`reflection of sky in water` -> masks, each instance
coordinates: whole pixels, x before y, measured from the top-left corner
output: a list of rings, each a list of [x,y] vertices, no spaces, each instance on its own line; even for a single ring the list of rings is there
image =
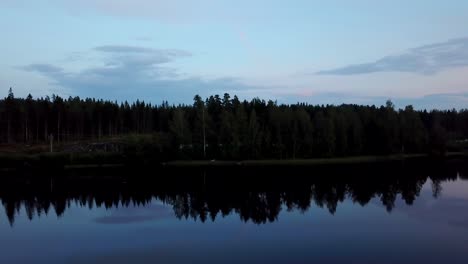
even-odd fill
[[[127,224],[139,222],[150,221],[158,221],[169,218],[173,219],[175,217],[172,209],[164,205],[157,201],[153,201],[152,203],[146,206],[136,207],[130,207],[112,208],[106,212],[107,215],[100,216],[94,219],[95,223],[108,224]]]
[[[399,199],[397,201],[394,210],[398,213],[403,213],[419,221],[423,224],[430,222],[436,224],[445,224],[452,227],[464,228],[468,229],[468,181],[456,180],[458,181],[446,181],[441,183],[441,192],[437,199],[433,197],[433,182],[428,180],[424,185],[419,196],[410,207]]]
[[[446,181],[441,183],[442,189],[442,196],[450,197],[455,198],[459,198],[468,200],[468,180],[459,180],[455,181]],[[423,187],[431,189],[431,186],[426,185]]]
[[[249,222],[245,223],[239,220],[239,215],[232,213],[225,217],[219,217],[213,222],[209,220],[205,222],[175,218],[172,207],[155,200],[149,206],[108,209],[95,207],[91,210],[73,204],[59,220],[54,213],[29,221],[22,210],[11,229],[4,212],[0,212],[0,263],[172,263],[176,262],[191,263],[227,263],[252,262],[275,263],[306,263],[310,262],[329,263],[356,260],[360,263],[454,263],[464,263],[468,256],[468,181],[442,182],[442,193],[436,200],[433,196],[431,182],[427,181],[413,204],[409,206],[398,197],[392,212],[388,213],[377,196],[364,207],[347,199],[339,204],[335,214],[331,215],[326,207],[321,209],[313,203],[308,211],[302,213],[298,210],[289,211],[283,208],[276,222],[260,225]]]

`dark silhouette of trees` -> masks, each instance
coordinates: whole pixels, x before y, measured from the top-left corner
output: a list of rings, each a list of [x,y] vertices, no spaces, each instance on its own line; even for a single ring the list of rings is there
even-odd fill
[[[70,97],[66,99],[56,95],[43,98],[34,98],[30,95],[25,98],[16,98],[11,87],[6,98],[0,100],[0,143],[15,144],[46,144],[52,137],[54,142],[66,144],[71,142],[82,141],[117,140],[128,135],[152,135],[146,143],[157,145],[160,152],[167,152],[166,158],[208,159],[288,159],[361,155],[380,155],[404,153],[429,153],[441,155],[468,138],[468,110],[425,111],[415,111],[411,105],[397,110],[391,101],[387,101],[385,106],[336,105],[310,105],[302,103],[287,105],[257,99],[240,101],[237,96],[232,97],[228,94],[211,96],[204,100],[198,94],[194,98],[193,105],[171,105],[167,102],[155,105],[141,101],[120,103],[89,98]]]
[[[235,213],[242,221],[260,224],[276,221],[282,210],[298,210],[304,212],[315,206],[327,209],[332,215],[339,209],[338,205],[346,200],[365,206],[370,202],[380,200],[382,205],[388,212],[392,212],[398,198],[410,205],[418,198],[425,183],[432,183],[432,192],[434,197],[438,197],[443,191],[440,185],[445,181],[453,181],[460,177],[466,179],[467,165],[464,160],[453,163],[429,162],[422,160],[412,162],[355,166],[349,165],[318,168],[312,170],[278,169],[257,169],[248,168],[223,171],[223,176],[219,178],[219,170],[164,170],[153,173],[131,171],[135,174],[142,173],[148,177],[135,177],[125,170],[103,172],[97,171],[89,173],[114,175],[115,178],[103,180],[88,177],[78,178],[71,173],[61,180],[33,177],[24,179],[17,174],[10,183],[7,177],[3,177],[0,187],[0,201],[11,224],[13,224],[16,216],[25,208],[26,216],[31,220],[53,212],[59,217],[72,205],[86,207],[111,208],[148,205],[156,199],[172,207],[176,217],[182,219],[191,219],[204,222]]]

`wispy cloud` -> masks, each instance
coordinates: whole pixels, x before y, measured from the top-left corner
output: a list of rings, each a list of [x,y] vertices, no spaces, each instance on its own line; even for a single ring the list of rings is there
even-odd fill
[[[52,80],[52,84],[69,89],[74,94],[120,100],[130,100],[141,99],[141,95],[145,95],[146,100],[158,101],[163,100],[170,100],[174,102],[189,102],[194,94],[206,95],[228,91],[246,90],[254,88],[231,77],[207,80],[199,77],[190,77],[181,73],[175,68],[169,67],[167,63],[174,62],[179,59],[191,56],[191,52],[169,49],[154,49],[145,47],[112,45],[94,47],[93,51],[98,53],[96,57],[103,57],[99,66],[89,66],[79,71],[69,71],[65,68],[46,63],[38,64],[32,64],[21,67],[24,71],[35,72]]]
[[[157,52],[160,50],[155,50],[150,48],[133,46],[119,45],[106,45],[102,46],[98,46],[93,49],[99,51],[103,52],[122,53],[146,53]]]
[[[411,49],[401,54],[388,56],[382,58],[374,62],[360,64],[356,64],[334,69],[321,71],[316,74],[323,75],[348,75],[365,74],[379,72],[404,72],[422,74],[434,74],[447,69],[451,68],[468,66],[468,38],[459,38],[440,43],[423,46]]]
[[[191,56],[192,54],[188,51],[173,49],[156,49],[144,47],[135,46],[119,45],[105,45],[99,46],[94,48],[94,50],[102,52],[113,53],[140,53],[158,55],[162,57],[171,58]]]
[[[27,71],[36,71],[46,74],[48,74],[60,73],[64,70],[61,68],[53,65],[47,64],[31,64],[20,68]]]

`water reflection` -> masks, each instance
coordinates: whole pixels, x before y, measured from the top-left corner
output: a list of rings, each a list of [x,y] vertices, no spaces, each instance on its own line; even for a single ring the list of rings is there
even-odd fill
[[[165,219],[171,219],[174,215],[172,211],[167,207],[158,203],[151,203],[144,206],[133,207],[133,206],[125,206],[123,211],[121,208],[116,208],[112,210],[110,215],[100,216],[93,219],[94,222],[107,225],[112,224],[129,224],[141,222],[153,221],[157,221]]]
[[[276,221],[282,209],[305,212],[312,206],[327,208],[330,214],[335,214],[339,204],[348,199],[365,207],[376,196],[389,213],[394,209],[399,198],[407,205],[412,205],[419,195],[424,184],[430,181],[433,197],[439,197],[442,192],[441,183],[467,177],[465,162],[432,164],[426,163],[373,165],[365,167],[359,166],[293,170],[289,169],[251,169],[223,170],[215,169],[200,171],[164,171],[157,174],[145,173],[145,177],[136,178],[127,176],[130,172],[122,172],[116,177],[104,180],[91,180],[87,177],[55,177],[34,180],[17,178],[0,186],[0,199],[11,226],[14,226],[15,218],[23,208],[29,220],[52,214],[60,218],[69,207],[74,204],[91,209],[95,207],[109,209],[122,207],[131,208],[134,212],[95,219],[99,223],[129,223],[137,221],[148,221],[175,216],[180,219],[194,219],[202,222],[209,221],[232,214],[237,214],[242,221],[260,224]],[[152,204],[156,200],[172,208],[173,214],[159,206]]]
[[[434,182],[428,181],[423,187],[420,194],[415,203],[409,206],[397,202],[394,210],[422,223],[429,224],[446,224],[446,225],[457,229],[462,228],[468,228],[468,181],[459,179],[455,181]],[[432,192],[432,198],[430,195]]]

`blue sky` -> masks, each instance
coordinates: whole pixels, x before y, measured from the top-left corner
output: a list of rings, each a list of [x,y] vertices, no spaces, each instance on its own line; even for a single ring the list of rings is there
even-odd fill
[[[30,93],[37,97],[54,93],[65,96],[96,97],[115,100],[134,100],[138,98],[157,103],[166,100],[177,103],[190,103],[194,94],[207,95],[229,93],[247,99],[254,97],[277,100],[284,103],[307,102],[315,104],[340,103],[381,104],[390,98],[399,106],[412,104],[419,108],[462,108],[468,105],[468,1],[404,0],[384,1],[361,0],[349,1],[330,0],[326,1],[303,0],[289,1],[262,0],[250,1],[203,0],[193,1],[173,0],[169,1],[157,0],[0,0],[0,29],[3,35],[0,45],[0,85],[6,94],[8,87],[13,87],[16,95],[24,96]]]

